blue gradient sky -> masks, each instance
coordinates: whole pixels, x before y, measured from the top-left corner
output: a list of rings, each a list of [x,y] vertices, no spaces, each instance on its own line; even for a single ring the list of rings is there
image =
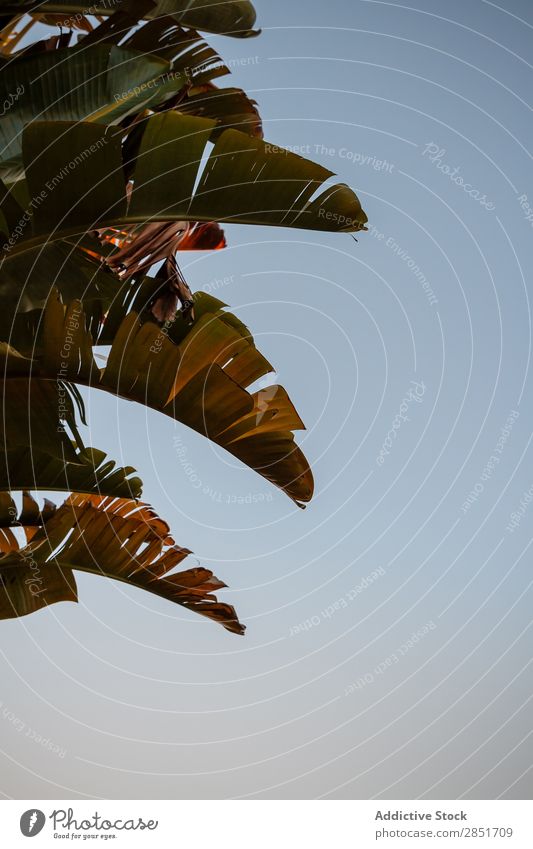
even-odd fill
[[[138,469],[145,482],[144,496],[169,520],[178,540],[231,585],[223,598],[235,604],[248,629],[244,640],[158,599],[103,579],[79,575],[80,605],[62,604],[19,621],[1,623],[1,702],[2,792],[14,798],[372,798],[531,798],[531,553],[533,507],[527,502],[516,528],[506,528],[533,482],[530,287],[533,233],[519,200],[525,194],[532,206],[531,117],[533,8],[526,0],[419,1],[412,6],[378,0],[331,0],[327,3],[256,0],[262,37],[248,41],[208,38],[234,66],[234,81],[258,100],[268,141],[291,147],[310,145],[310,157],[336,172],[358,192],[374,229],[359,237],[228,225],[228,250],[214,254],[188,254],[181,264],[193,291],[207,287],[246,321],[308,426],[300,441],[313,465],[317,496],[303,512],[261,478],[193,432],[139,407],[94,392],[88,400],[91,425],[85,440]],[[178,436],[201,486],[192,485],[177,457]],[[400,409],[403,416],[382,464],[377,460]],[[502,430],[513,412],[512,426],[495,454]],[[61,749],[56,753],[32,738],[36,734]],[[450,177],[460,175],[477,199]],[[476,500],[463,506],[477,484]]]

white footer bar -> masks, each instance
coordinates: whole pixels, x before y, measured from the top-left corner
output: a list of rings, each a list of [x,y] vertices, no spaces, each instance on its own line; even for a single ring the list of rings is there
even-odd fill
[[[162,801],[142,800],[64,801],[0,801],[0,845],[11,848],[21,846],[45,847],[77,844],[103,846],[183,847],[187,849],[296,849],[363,849],[369,847],[407,847],[411,849],[458,847],[504,849],[533,849],[533,804],[529,801],[369,801],[365,800],[343,801]]]

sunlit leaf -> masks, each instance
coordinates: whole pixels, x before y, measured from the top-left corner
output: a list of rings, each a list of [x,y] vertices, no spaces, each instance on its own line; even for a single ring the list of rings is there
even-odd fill
[[[124,582],[130,586],[145,590],[218,622],[233,633],[242,634],[244,630],[232,606],[218,602],[214,592],[226,586],[208,569],[197,567],[177,572],[173,571],[191,552],[175,544],[169,533],[168,525],[148,505],[127,500],[73,494],[36,532],[32,531],[29,543],[21,548],[16,537],[9,528],[0,528],[0,619],[20,617],[60,601],[77,601],[77,590],[73,572],[82,571]]]
[[[31,363],[31,379],[18,375],[27,362],[10,356],[5,367],[7,391],[28,394],[34,409],[51,397],[50,420],[55,422],[54,391],[49,387],[60,369],[64,380],[97,388],[153,408],[205,435],[280,488],[300,506],[312,499],[313,479],[307,460],[294,440],[294,431],[305,428],[285,390],[275,385],[251,394],[246,388],[273,370],[272,366],[258,351],[247,328],[233,316],[223,311],[219,301],[202,292],[195,299],[196,319],[191,325],[178,315],[163,334],[160,326],[146,310],[117,308],[103,324],[99,343],[112,342],[105,367],[99,369],[94,358],[92,339],[86,329],[82,303],[63,305],[57,297],[50,298],[45,311],[42,355]],[[144,296],[150,305],[157,293],[157,281],[148,281]],[[40,431],[34,443],[38,448],[51,428],[39,418]],[[61,344],[68,332],[69,336],[69,357],[62,358]],[[69,447],[62,438],[54,449],[57,457]],[[72,314],[78,326],[72,331]],[[76,463],[75,454],[65,458]]]

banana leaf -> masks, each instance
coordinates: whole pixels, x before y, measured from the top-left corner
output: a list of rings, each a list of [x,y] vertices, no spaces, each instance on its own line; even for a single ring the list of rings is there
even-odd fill
[[[294,154],[280,150],[236,130],[226,130],[216,137],[215,146],[209,147],[216,122],[170,112],[149,118],[134,131],[141,134],[132,159],[123,164],[120,137],[111,129],[105,131],[91,123],[36,122],[26,128],[23,135],[23,158],[30,197],[43,199],[33,210],[31,221],[11,250],[18,253],[42,243],[104,227],[173,220],[211,221],[291,227],[325,231],[348,232],[364,229],[367,218],[355,193],[344,184],[328,185],[333,172]],[[130,171],[134,189],[127,194],[123,171],[124,164]]]
[[[82,299],[92,314],[91,326],[95,319],[99,323],[120,289],[121,281],[104,260],[109,251],[96,237],[85,236],[77,242],[60,241],[44,244],[24,253],[18,254],[12,252],[7,233],[12,233],[11,242],[15,243],[18,233],[23,231],[27,223],[20,200],[27,202],[27,190],[23,180],[9,190],[0,180],[0,239],[5,249],[0,262],[0,339],[10,344],[22,354],[31,356],[39,346],[40,322],[43,308],[54,286],[66,301]]]
[[[202,86],[196,86],[188,91],[185,97],[175,106],[178,113],[192,115],[217,121],[220,131],[227,129],[236,129],[256,138],[263,138],[263,131],[261,118],[255,101],[249,98],[242,89],[234,88],[218,88],[213,84],[206,84]],[[216,139],[217,132],[215,128],[211,138]]]
[[[28,528],[33,527],[43,526],[56,511],[56,505],[47,498],[44,499],[43,509],[39,508],[38,504],[28,491],[24,491],[22,497],[22,509],[19,511],[9,491],[4,492],[0,492],[0,528],[19,527],[24,527]]]
[[[10,342],[8,334],[16,314],[25,313],[43,308],[52,288],[56,287],[67,301],[79,298],[86,302],[97,301],[101,304],[101,309],[105,310],[113,300],[120,285],[120,280],[102,261],[90,257],[86,252],[65,241],[60,241],[42,245],[24,253],[5,253],[0,262],[0,338]]]
[[[136,471],[131,467],[117,468],[113,461],[107,460],[104,452],[84,446],[77,428],[75,405],[78,401],[76,394],[62,375],[64,371],[60,363],[54,381],[31,378],[33,361],[20,355],[3,342],[0,346],[0,388],[3,413],[0,423],[0,443],[3,449],[0,455],[0,491],[37,489],[88,492],[131,498],[141,497],[142,481],[132,474]]]
[[[272,371],[272,365],[258,352],[246,326],[220,309],[220,302],[206,294],[195,300],[196,319],[191,326],[179,317],[163,332],[159,323],[132,308],[124,316],[124,304],[132,295],[120,299],[106,318],[97,344],[112,343],[105,367],[100,370],[94,357],[93,340],[87,329],[82,302],[64,306],[57,294],[49,299],[44,314],[43,352],[39,359],[24,360],[11,352],[4,364],[5,386],[17,385],[11,392],[28,393],[31,400],[27,406],[36,411],[40,409],[41,397],[60,371],[65,381],[101,389],[161,412],[205,435],[281,489],[301,507],[312,498],[313,480],[307,460],[294,440],[294,431],[305,428],[285,390],[276,384],[252,394],[247,390],[256,380]],[[54,455],[61,456],[65,449],[63,440],[58,440]],[[69,357],[64,357],[61,347],[68,333]],[[20,406],[22,402],[14,397],[11,403]]]
[[[195,30],[185,30],[168,17],[152,21],[137,29],[125,40],[125,33],[136,24],[136,20],[119,11],[76,45],[62,49],[29,50],[12,58],[0,59],[0,102],[11,104],[0,119],[0,176],[8,183],[21,177],[22,128],[34,120],[81,120],[114,125],[128,116],[164,103],[189,87],[208,84],[213,78],[230,73],[218,54],[204,42]],[[116,17],[120,26],[111,26]]]
[[[4,451],[0,455],[0,491],[12,491],[29,489],[50,491],[55,490],[64,492],[73,491],[94,494],[111,495],[115,497],[139,499],[142,493],[142,480],[138,477],[132,476],[135,470],[131,467],[117,467],[114,461],[106,460],[106,454],[101,450],[87,447],[77,453],[75,462],[68,462],[47,453],[33,446]]]
[[[91,42],[100,43],[103,36],[114,43],[121,41],[122,47],[134,51],[139,55],[153,54],[170,62],[173,76],[183,75],[189,78],[191,84],[196,86],[207,84],[213,79],[230,73],[229,69],[215,50],[207,44],[201,35],[193,28],[182,28],[172,17],[163,16],[134,29],[125,41],[123,31],[107,34],[105,29],[115,16],[113,16],[81,41],[80,48],[83,53]],[[166,96],[176,90],[175,86],[164,90]]]
[[[22,158],[22,134],[25,127],[35,120],[89,121],[106,125],[116,123],[128,115],[139,111],[158,99],[156,81],[170,70],[170,62],[160,57],[145,55],[113,45],[91,46],[85,50],[67,48],[1,62],[0,67],[0,102],[5,102],[19,85],[24,91],[0,119],[0,176],[7,184],[23,177]],[[171,83],[176,87],[183,87],[189,78],[184,74],[177,74]]]
[[[8,527],[0,528],[0,619],[20,617],[61,601],[78,601],[74,571],[81,571],[110,578],[150,592],[222,624],[230,632],[243,634],[244,630],[232,606],[218,602],[213,592],[226,586],[207,569],[200,567],[171,573],[191,552],[176,545],[170,535],[168,526],[148,505],[127,500],[74,494],[40,527],[26,527],[27,544],[21,548],[16,537]]]
[[[183,26],[209,32],[243,38],[257,35],[259,31],[253,30],[256,20],[256,13],[252,3],[247,0],[209,0],[209,4],[203,0],[155,0],[146,11],[141,13],[145,19],[155,19],[168,14]],[[86,3],[67,0],[49,0],[49,2],[28,2],[20,1],[2,4],[1,13],[8,21],[11,16],[32,12],[38,17],[59,13],[65,20],[70,17],[75,21],[77,16],[84,18],[88,15],[108,16],[114,12],[119,4],[110,0],[92,3],[89,10]],[[123,4],[127,7],[135,4]]]

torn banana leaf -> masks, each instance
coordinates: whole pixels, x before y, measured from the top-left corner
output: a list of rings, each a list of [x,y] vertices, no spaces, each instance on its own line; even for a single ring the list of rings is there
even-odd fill
[[[0,456],[0,490],[11,491],[28,489],[65,492],[72,491],[95,494],[110,495],[117,497],[138,499],[142,493],[142,480],[133,474],[136,470],[131,467],[117,467],[114,461],[106,459],[107,455],[103,451],[87,447],[77,453],[75,462],[62,460],[32,446],[4,452]]]
[[[23,491],[22,502],[22,508],[20,512],[17,508],[15,503],[9,491],[4,492],[0,492],[0,528],[17,527],[21,527],[32,528],[44,525],[48,519],[56,512],[56,505],[47,498],[44,499],[43,509],[39,508],[38,504],[28,491]]]
[[[235,129],[257,138],[263,138],[263,131],[261,118],[255,101],[248,97],[242,89],[236,88],[218,88],[212,83],[190,89],[181,101],[175,106],[178,113],[192,115],[217,121],[221,133],[224,129]],[[216,138],[216,129],[211,137]]]
[[[39,528],[27,528],[27,543],[22,549],[10,528],[0,528],[0,619],[9,619],[26,615],[60,601],[78,601],[74,571],[82,571],[113,579],[152,593],[217,622],[233,633],[242,634],[244,630],[232,606],[218,602],[214,592],[226,586],[207,569],[198,567],[179,572],[172,572],[191,552],[176,545],[170,535],[168,526],[148,505],[127,500],[74,494]]]
[[[178,90],[178,85],[174,84],[174,78],[181,80],[184,76],[193,87],[206,84],[216,78],[230,73],[229,69],[215,50],[207,44],[201,35],[194,29],[189,28],[185,29],[168,16],[162,16],[134,30],[126,40],[122,40],[121,46],[140,55],[153,54],[170,62],[172,72],[166,84],[164,80],[158,84],[155,102],[161,102]],[[104,30],[104,37],[116,43],[123,38],[123,30],[119,30],[118,38],[105,33],[107,22],[98,27],[90,36],[85,37],[81,43],[81,49],[85,51],[87,44],[93,42],[98,43]],[[113,21],[114,16],[107,21]]]
[[[307,460],[294,440],[294,431],[305,428],[285,390],[276,384],[251,394],[246,388],[274,369],[257,350],[247,328],[232,315],[224,312],[220,301],[204,293],[195,299],[196,320],[191,326],[179,316],[164,334],[159,324],[132,309],[124,316],[124,302],[119,301],[106,318],[97,344],[112,343],[105,368],[99,369],[94,358],[93,339],[87,330],[81,302],[64,306],[57,295],[50,298],[45,311],[42,356],[31,362],[28,392],[42,393],[47,382],[53,380],[64,363],[64,380],[100,389],[150,407],[187,425],[217,443],[282,490],[300,506],[312,499],[313,479]],[[6,383],[11,383],[14,368],[21,369],[21,358],[9,355],[5,367]],[[61,342],[69,332],[70,356],[66,361],[61,358]],[[72,329],[72,317],[75,313],[77,327]],[[37,410],[39,402],[31,400],[31,407]]]
[[[211,221],[291,227],[325,231],[348,232],[364,229],[367,218],[355,193],[345,184],[328,185],[333,172],[295,154],[281,150],[236,130],[225,130],[210,143],[217,122],[170,112],[150,117],[136,128],[137,139],[130,159],[123,164],[121,139],[117,132],[88,123],[36,122],[26,128],[23,137],[23,155],[29,194],[43,199],[33,210],[31,222],[11,249],[15,254],[43,242],[110,226],[173,220]],[[131,175],[133,190],[127,193],[123,170],[125,166]],[[209,154],[207,161],[203,164],[204,154]]]

